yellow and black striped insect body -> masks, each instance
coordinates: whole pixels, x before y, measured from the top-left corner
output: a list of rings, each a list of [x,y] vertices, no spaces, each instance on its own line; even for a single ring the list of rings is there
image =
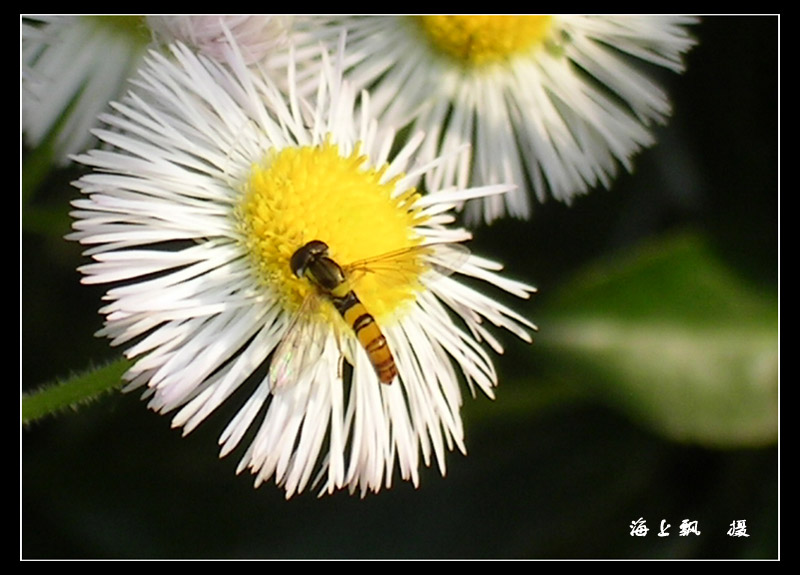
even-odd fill
[[[390,384],[398,373],[394,359],[386,339],[372,315],[367,310],[351,287],[344,269],[335,261],[328,256],[328,245],[319,240],[314,240],[304,245],[293,254],[290,263],[291,269],[296,276],[307,278],[321,294],[328,298],[345,321],[353,330],[359,342],[364,348],[382,383]]]
[[[319,341],[324,339],[319,322],[313,319],[313,311],[321,298],[329,301],[352,330],[375,370],[379,381],[390,385],[398,375],[398,370],[389,344],[376,319],[359,298],[355,290],[359,280],[368,275],[404,284],[418,283],[422,274],[427,278],[452,274],[469,256],[469,250],[459,244],[420,244],[342,266],[330,256],[328,244],[320,240],[313,240],[300,247],[291,256],[289,264],[294,275],[309,282],[314,289],[306,298],[292,319],[284,337],[274,354],[268,377],[272,391],[276,391],[297,381],[299,375],[316,362],[323,351]]]

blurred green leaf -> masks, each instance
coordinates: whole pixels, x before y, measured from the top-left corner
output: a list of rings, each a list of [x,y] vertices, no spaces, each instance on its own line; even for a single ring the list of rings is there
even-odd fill
[[[37,147],[31,150],[26,150],[23,156],[21,178],[21,205],[26,206],[30,203],[36,192],[45,180],[52,168],[54,152],[53,147],[53,137],[49,137],[47,140]]]
[[[778,407],[778,300],[749,287],[719,260],[702,237],[690,233],[655,242],[612,261],[607,261],[581,273],[537,319],[541,329],[537,342],[540,356],[552,358],[574,384],[618,407],[670,439],[716,447],[764,446],[777,441]]]
[[[24,232],[45,236],[60,238],[67,234],[70,230],[71,219],[68,214],[67,209],[69,207],[66,203],[64,206],[47,207],[39,208],[28,207],[22,212],[21,225]]]

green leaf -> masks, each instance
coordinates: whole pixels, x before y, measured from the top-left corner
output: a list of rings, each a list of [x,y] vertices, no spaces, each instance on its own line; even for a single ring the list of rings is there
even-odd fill
[[[125,359],[121,359],[102,367],[95,368],[64,381],[45,386],[31,393],[23,393],[21,413],[23,426],[48,415],[70,408],[75,409],[80,405],[96,399],[102,394],[119,387],[122,382],[122,376],[129,367],[131,363]]]
[[[625,410],[630,415],[672,439],[716,447],[754,446],[771,444],[777,440],[778,405],[778,300],[748,286],[722,263],[699,235],[683,235],[648,245],[631,254],[587,270],[561,292],[540,320],[539,356],[549,356],[574,384]]]

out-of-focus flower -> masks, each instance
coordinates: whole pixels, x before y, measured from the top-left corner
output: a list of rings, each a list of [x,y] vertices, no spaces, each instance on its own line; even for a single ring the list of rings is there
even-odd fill
[[[215,15],[213,16],[151,16],[147,18],[148,25],[158,40],[166,44],[177,41],[189,46],[218,61],[225,61],[225,51],[234,40],[242,57],[249,65],[265,60],[272,51],[285,45],[287,41],[287,32],[292,18],[286,16],[266,15],[235,15],[229,16]]]
[[[667,95],[647,67],[683,71],[683,56],[695,43],[687,30],[696,18],[676,16],[565,16],[297,17],[293,23],[293,37],[298,51],[321,42],[332,44],[343,27],[349,35],[345,77],[358,89],[369,88],[373,110],[383,124],[425,131],[424,157],[431,158],[471,145],[472,153],[442,166],[427,178],[430,186],[515,182],[520,187],[514,192],[473,202],[467,209],[470,219],[490,221],[507,213],[520,218],[531,214],[530,191],[541,201],[549,195],[565,202],[599,184],[608,186],[620,164],[631,170],[633,154],[655,142],[650,127],[665,121],[671,111]]]
[[[125,82],[140,64],[150,37],[142,19],[134,17],[49,16],[45,17],[24,17],[21,23],[21,119],[25,142],[32,147],[38,146],[48,138],[53,148],[55,162],[67,163],[71,154],[84,150],[94,142],[89,130],[96,125],[96,118],[103,111],[108,110],[108,103],[122,93]]]
[[[94,144],[91,129],[97,126],[97,116],[108,109],[109,102],[120,97],[128,87],[127,81],[142,63],[145,52],[154,36],[158,43],[167,44],[177,39],[190,48],[218,61],[224,61],[229,42],[234,41],[247,64],[263,63],[271,51],[286,44],[289,18],[273,16],[175,16],[171,17],[53,16],[51,17],[24,17],[21,24],[22,51],[22,127],[26,143],[34,148],[51,137],[56,160],[66,164],[70,155],[84,150]]]

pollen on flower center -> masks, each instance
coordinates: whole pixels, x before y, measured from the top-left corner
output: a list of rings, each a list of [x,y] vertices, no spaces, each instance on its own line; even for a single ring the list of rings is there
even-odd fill
[[[397,191],[398,176],[391,178],[386,176],[388,164],[376,169],[369,166],[368,158],[357,150],[349,155],[341,155],[338,145],[327,142],[321,145],[289,148],[269,153],[263,163],[252,167],[242,202],[237,212],[247,247],[261,282],[282,294],[289,307],[297,308],[314,287],[305,279],[295,277],[290,267],[290,259],[294,252],[310,241],[321,240],[329,246],[331,258],[346,269],[349,264],[415,246],[420,240],[412,229],[421,223],[418,212],[410,207],[417,197],[414,188]],[[417,286],[408,281],[387,283],[369,273],[358,281],[358,297],[377,319],[395,311],[399,304],[410,299]]]
[[[466,65],[475,66],[499,61],[528,50],[536,45],[543,43],[550,29],[551,16],[502,16],[490,15],[468,16],[437,16],[422,16],[417,19],[426,36],[435,48]]]

